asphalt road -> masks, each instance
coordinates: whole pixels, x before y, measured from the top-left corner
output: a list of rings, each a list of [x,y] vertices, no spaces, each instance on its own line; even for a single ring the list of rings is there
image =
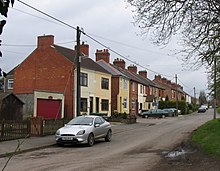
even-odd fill
[[[52,147],[31,152],[24,153],[13,157],[8,164],[5,170],[10,171],[18,170],[19,171],[41,171],[45,170],[48,171],[52,170],[73,171],[89,171],[93,170],[100,171],[144,171],[151,170],[160,160],[163,152],[171,150],[174,147],[189,136],[192,131],[205,122],[213,118],[213,110],[210,110],[205,113],[196,113],[191,115],[175,117],[171,117],[162,119],[138,119],[136,124],[126,125],[117,125],[121,131],[113,133],[113,137],[111,142],[99,141],[92,147],[88,147],[81,145],[58,147]],[[0,166],[4,165],[7,159],[8,158],[0,158]]]

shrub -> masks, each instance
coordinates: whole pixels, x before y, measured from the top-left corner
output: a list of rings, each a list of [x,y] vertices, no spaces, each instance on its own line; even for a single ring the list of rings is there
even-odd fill
[[[158,108],[162,109],[167,108],[176,108],[176,101],[160,101],[159,104]],[[189,109],[186,102],[182,100],[183,101],[178,101],[178,110],[181,110],[181,114],[187,114],[189,113]]]

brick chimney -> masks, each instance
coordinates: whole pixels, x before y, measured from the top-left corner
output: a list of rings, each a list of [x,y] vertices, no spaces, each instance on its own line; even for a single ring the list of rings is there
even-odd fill
[[[54,36],[52,35],[45,35],[43,36],[38,36],[38,40],[37,47],[43,49],[51,47],[52,44],[53,46],[54,42]]]
[[[113,62],[113,64],[123,69],[125,69],[125,61],[122,59],[117,58],[117,60],[116,58]]]
[[[89,57],[89,45],[84,43],[83,41],[82,44],[80,46],[80,52],[84,54],[84,55]]]
[[[155,75],[155,80],[162,82],[161,81],[161,75],[157,75],[159,76]]]
[[[168,84],[168,80],[167,79],[163,77],[161,80],[163,82],[161,83]]]
[[[141,71],[139,71],[139,75],[144,76],[142,77],[147,78],[147,71],[145,70]]]
[[[133,65],[129,65],[131,66],[128,66],[128,71],[132,72],[133,73],[137,73],[137,66]]]
[[[107,63],[109,63],[110,59],[110,52],[109,54],[108,49],[99,50],[97,49],[95,54],[96,56],[96,61],[103,60]]]
[[[82,44],[80,46],[80,52],[85,56],[89,57],[89,45],[87,44],[84,43],[86,42],[82,42]],[[75,47],[75,52],[77,49],[77,45],[75,45],[74,49]]]

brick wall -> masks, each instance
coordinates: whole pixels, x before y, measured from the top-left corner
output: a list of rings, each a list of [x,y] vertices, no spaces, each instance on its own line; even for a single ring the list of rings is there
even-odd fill
[[[64,93],[65,97],[65,117],[71,118],[74,111],[72,106],[73,104],[73,90],[74,78],[70,71],[71,71],[72,63],[60,54],[50,46],[47,46],[43,48],[38,48],[15,69],[14,76],[14,94],[26,94],[33,93],[33,90],[43,90],[55,92],[60,92]]]

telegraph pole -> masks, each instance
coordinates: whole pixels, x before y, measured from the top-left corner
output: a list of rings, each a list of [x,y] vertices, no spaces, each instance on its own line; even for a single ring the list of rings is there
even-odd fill
[[[193,88],[194,92],[194,102],[196,106],[196,94],[195,87]]]
[[[76,112],[77,116],[80,116],[80,111],[81,99],[81,95],[80,80],[80,36],[81,32],[78,26],[77,27],[77,31],[76,38],[77,42],[76,49],[76,59],[77,75],[77,84],[76,88],[77,86],[76,92],[77,90],[76,97]]]
[[[175,78],[176,88],[176,105],[177,113],[175,114],[178,114],[178,91],[177,86],[178,88],[177,83],[177,74],[175,74]]]

